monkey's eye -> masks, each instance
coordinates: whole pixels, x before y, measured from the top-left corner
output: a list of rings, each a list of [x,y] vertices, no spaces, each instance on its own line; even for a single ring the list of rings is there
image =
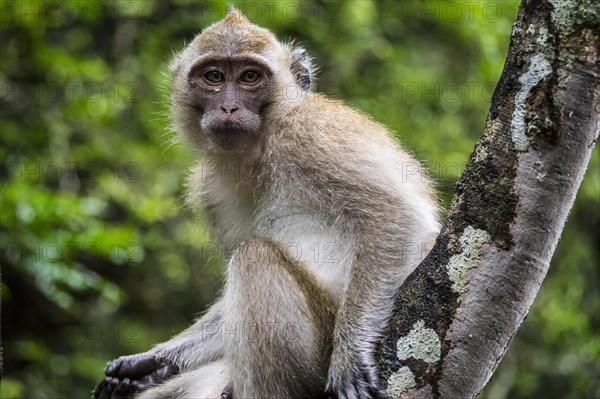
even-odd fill
[[[212,84],[218,84],[223,82],[224,80],[224,76],[222,72],[216,70],[207,71],[204,75],[205,80]]]
[[[250,70],[251,71],[247,71],[242,74],[239,80],[244,83],[247,84],[255,84],[259,80],[261,76],[258,72]]]

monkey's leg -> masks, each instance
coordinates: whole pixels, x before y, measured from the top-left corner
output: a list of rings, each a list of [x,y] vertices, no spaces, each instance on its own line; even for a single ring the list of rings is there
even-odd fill
[[[205,315],[190,327],[170,340],[158,345],[149,351],[144,353],[120,357],[110,362],[105,371],[106,376],[97,386],[94,391],[94,397],[98,399],[119,399],[161,383],[182,371],[192,370],[202,365],[220,358],[222,354],[222,343],[220,332],[222,309],[222,302],[220,301],[212,306]]]
[[[303,265],[292,258],[280,244],[266,238],[258,237],[243,243],[234,254],[229,264],[227,284],[224,295],[223,330],[225,345],[225,360],[231,372],[234,398],[255,399],[296,399],[317,398],[323,396],[331,347],[331,340],[335,315],[335,307],[331,298],[319,285],[313,276],[307,272]]]
[[[198,369],[181,374],[158,386],[147,390],[135,398],[137,399],[220,399],[222,390],[229,383],[229,375],[224,361],[220,360],[206,364]]]

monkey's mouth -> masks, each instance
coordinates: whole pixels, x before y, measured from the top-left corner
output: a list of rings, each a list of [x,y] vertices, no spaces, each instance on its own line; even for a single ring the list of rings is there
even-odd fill
[[[248,146],[248,145],[256,140],[257,131],[239,125],[234,123],[218,123],[220,124],[211,126],[209,132],[213,142],[223,150],[228,151],[239,150]]]
[[[239,124],[234,122],[223,122],[211,126],[210,131],[215,137],[220,138],[230,137],[233,138],[246,135],[251,136],[257,133],[256,129],[250,128]]]
[[[211,133],[216,136],[218,137],[229,136],[234,136],[243,135],[249,133],[244,129],[243,129],[238,126],[232,125],[230,126],[221,126],[211,129]]]

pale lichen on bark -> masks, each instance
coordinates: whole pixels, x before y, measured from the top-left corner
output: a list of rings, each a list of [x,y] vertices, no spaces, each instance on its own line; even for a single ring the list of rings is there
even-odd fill
[[[440,360],[441,351],[441,342],[435,330],[430,328],[426,328],[423,320],[419,320],[412,328],[406,336],[399,338],[397,345],[397,357],[401,360],[410,358],[421,359],[429,363]]]
[[[390,397],[395,399],[400,397],[403,392],[411,388],[416,386],[416,383],[414,375],[408,367],[404,366],[390,376],[387,382],[388,386],[387,391]]]
[[[598,18],[597,13],[597,0],[580,0],[576,1],[562,0],[549,0],[549,2],[553,7],[551,14],[552,22],[559,30],[561,36],[565,36],[573,32],[575,27],[579,25],[581,22],[590,21],[594,18]]]
[[[461,293],[465,292],[468,281],[468,276],[467,271],[476,266],[475,261],[480,255],[481,249],[484,244],[489,242],[491,238],[488,232],[480,229],[476,229],[470,225],[466,227],[461,236],[460,240],[462,252],[451,257],[447,265],[448,275],[452,283],[452,289],[456,292]]]
[[[526,110],[526,101],[530,92],[538,83],[552,72],[552,67],[546,58],[541,54],[535,54],[532,58],[530,62],[529,68],[519,79],[521,87],[515,99],[515,107],[511,123],[511,137],[516,149],[520,151],[526,151],[534,139],[526,134],[526,124],[525,120]]]
[[[438,362],[441,357],[441,341],[436,331],[430,328],[426,328],[424,320],[419,320],[413,326],[407,335],[400,337],[396,344],[396,356],[401,361],[405,361],[411,358],[421,360],[428,363]],[[398,398],[402,392],[417,385],[413,372],[408,367],[404,366],[397,371],[391,374],[387,381],[388,393],[392,398]]]

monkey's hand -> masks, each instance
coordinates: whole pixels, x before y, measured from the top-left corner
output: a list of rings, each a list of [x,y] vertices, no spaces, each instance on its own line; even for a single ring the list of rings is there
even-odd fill
[[[229,383],[223,390],[221,394],[220,399],[233,399],[233,384],[231,383]]]
[[[124,399],[130,397],[134,394],[158,384],[179,373],[179,368],[171,362],[165,359],[146,353],[134,355],[126,356],[111,361],[108,365],[105,371],[106,376],[96,387],[93,394],[94,398],[99,399]]]
[[[376,366],[371,362],[360,359],[360,352],[355,349],[347,348],[341,341],[339,345],[334,345],[334,349],[331,360],[328,376],[328,380],[326,388],[326,397],[330,399],[387,399],[389,398],[385,390],[380,386]]]

